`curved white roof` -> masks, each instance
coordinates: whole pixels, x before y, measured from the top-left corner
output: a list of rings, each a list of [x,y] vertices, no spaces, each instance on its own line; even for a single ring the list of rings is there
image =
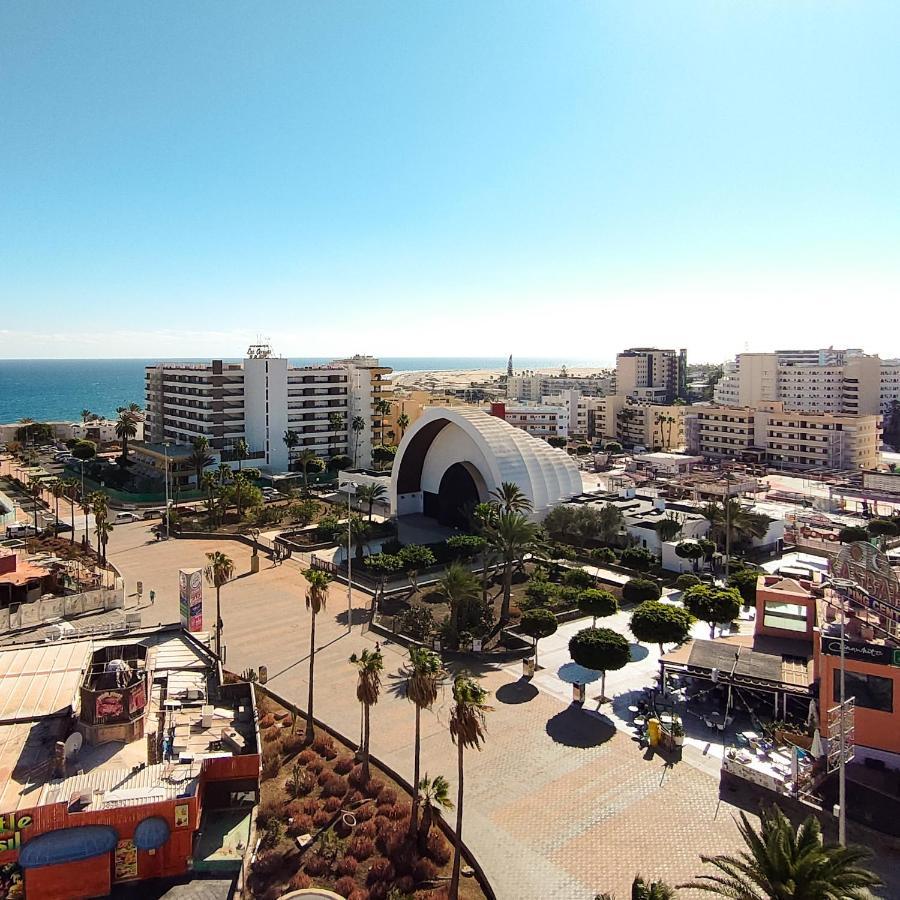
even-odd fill
[[[581,476],[575,464],[565,451],[550,446],[546,441],[532,436],[501,419],[481,410],[459,407],[434,407],[426,409],[407,431],[397,453],[392,472],[391,491],[392,507],[397,512],[398,488],[406,452],[415,446],[413,468],[420,469],[417,490],[421,490],[429,472],[443,473],[456,462],[464,462],[478,469],[489,492],[504,482],[514,482],[531,501],[536,515],[541,517],[556,504],[583,491]],[[427,439],[428,443],[422,459],[422,443]]]

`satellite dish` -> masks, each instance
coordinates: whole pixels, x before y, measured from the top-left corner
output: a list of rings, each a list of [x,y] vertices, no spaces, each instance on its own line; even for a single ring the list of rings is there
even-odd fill
[[[64,746],[65,759],[69,760],[73,759],[78,755],[83,743],[83,735],[79,732],[73,732],[66,740]]]

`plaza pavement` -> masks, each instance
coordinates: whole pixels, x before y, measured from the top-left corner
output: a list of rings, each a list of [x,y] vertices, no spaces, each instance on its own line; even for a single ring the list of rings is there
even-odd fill
[[[738,807],[756,808],[753,796],[719,791],[717,762],[698,748],[686,747],[683,760],[675,764],[638,746],[610,717],[569,704],[571,688],[555,677],[569,632],[585,625],[584,621],[563,626],[558,636],[541,643],[541,663],[547,666],[530,683],[520,677],[521,664],[484,666],[477,669],[492,697],[484,751],[467,753],[464,836],[482,864],[500,900],[591,900],[598,891],[613,891],[619,899],[628,896],[636,872],[676,884],[702,871],[698,855],[735,851],[742,846],[734,820]],[[144,522],[117,528],[110,541],[109,555],[125,576],[129,595],[137,578],[144,580],[144,624],[177,620],[177,568],[204,565],[206,552],[221,550],[235,560],[237,577],[221,591],[228,667],[235,671],[266,664],[272,688],[305,707],[307,693],[309,622],[299,561],[290,560],[276,567],[264,556],[260,573],[249,575],[250,548],[236,542],[170,540],[156,544]],[[315,714],[351,738],[359,735],[360,709],[355,697],[355,670],[346,662],[349,655],[380,641],[385,657],[385,688],[372,718],[372,752],[412,780],[413,710],[391,677],[406,659],[405,650],[356,624],[348,636],[346,586],[333,584],[317,629]],[[456,755],[447,730],[450,696],[446,690],[433,711],[423,716],[422,745],[423,772],[446,775],[455,789]],[[635,686],[656,666],[653,647],[644,657],[607,679],[607,695]],[[204,588],[204,622],[213,623],[214,592]],[[362,622],[369,596],[354,594],[354,621]],[[885,871],[899,869],[896,855],[878,867]],[[146,605],[150,588],[158,595],[152,607]],[[681,891],[682,899],[702,895]]]

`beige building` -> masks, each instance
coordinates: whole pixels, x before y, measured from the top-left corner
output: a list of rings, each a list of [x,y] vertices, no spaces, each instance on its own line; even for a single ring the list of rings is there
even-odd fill
[[[667,404],[684,395],[686,388],[686,350],[648,348],[632,348],[617,354],[615,380],[615,393],[621,395],[638,399]]]
[[[421,416],[425,409],[430,407],[471,406],[458,398],[445,394],[416,389],[396,389],[390,398],[391,410],[384,423],[385,444],[398,446],[409,427]],[[400,417],[405,415],[408,420],[401,428]]]
[[[697,406],[690,408],[686,430],[689,451],[716,458],[754,459],[760,462],[794,468],[819,468],[848,469],[873,468],[878,460],[881,435],[880,417],[876,415],[840,415],[786,410],[782,402],[766,402],[755,407]]]
[[[604,398],[599,398],[590,405],[594,408],[589,409],[589,435],[592,439],[615,440],[627,446],[640,446],[653,449],[672,449],[684,446],[684,416],[687,406],[644,403],[619,394]]]
[[[730,406],[757,406],[764,402],[781,401],[785,408],[804,412],[858,415],[872,415],[887,412],[892,401],[900,400],[900,364],[856,351],[832,351],[778,351],[774,353],[742,353],[726,366],[725,373],[715,387],[714,398],[718,404]],[[818,361],[813,361],[816,353],[820,356]]]

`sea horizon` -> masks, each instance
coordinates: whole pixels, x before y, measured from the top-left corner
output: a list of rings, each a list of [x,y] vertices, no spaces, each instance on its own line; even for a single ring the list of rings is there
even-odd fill
[[[78,421],[84,408],[104,417],[114,416],[117,407],[135,402],[144,405],[144,371],[146,366],[164,362],[208,362],[212,357],[180,358],[129,358],[82,358],[0,359],[0,424],[14,423],[25,417],[40,421]],[[506,370],[508,357],[386,357],[377,357],[381,363],[398,373],[429,371]],[[613,363],[553,357],[512,357],[515,371],[543,368],[610,368]],[[315,365],[329,362],[337,357],[287,357],[290,363],[296,365]],[[240,362],[242,357],[220,357],[226,362]]]

